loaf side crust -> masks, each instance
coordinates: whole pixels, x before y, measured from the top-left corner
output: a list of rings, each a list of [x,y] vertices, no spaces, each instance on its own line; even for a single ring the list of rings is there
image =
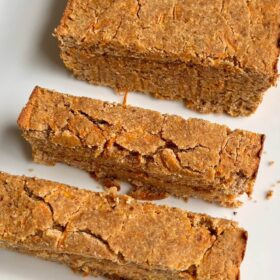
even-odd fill
[[[203,113],[226,113],[232,116],[247,116],[255,112],[259,105],[262,101],[264,92],[274,83],[269,76],[251,70],[245,73],[241,71],[233,71],[232,67],[228,65],[223,67],[217,64],[208,66],[182,62],[166,62],[162,63],[145,59],[111,56],[101,54],[92,54],[91,49],[87,51],[74,48],[64,48],[61,52],[61,57],[65,65],[74,75],[78,79],[87,81],[92,84],[107,86],[112,88],[117,92],[140,92],[147,93],[159,99],[177,100],[182,101],[187,108]]]

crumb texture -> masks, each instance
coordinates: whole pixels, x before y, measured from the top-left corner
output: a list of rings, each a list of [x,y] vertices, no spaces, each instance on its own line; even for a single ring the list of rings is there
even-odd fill
[[[61,50],[61,56],[66,66],[79,78],[95,84],[107,85],[118,90],[147,92],[161,98],[184,100],[187,107],[202,112],[226,112],[231,115],[248,115],[255,111],[262,98],[263,92],[276,82],[277,76],[277,61],[279,53],[278,43],[280,31],[280,0],[256,0],[252,1],[236,0],[214,0],[210,3],[206,0],[160,0],[156,1],[138,0],[107,0],[103,1],[87,0],[69,0],[65,13],[56,32]]]
[[[35,255],[50,260],[55,260],[66,264],[78,271],[95,275],[103,275],[115,279],[215,279],[236,280],[239,274],[239,267],[244,255],[246,243],[246,232],[230,221],[212,218],[208,216],[184,212],[178,209],[137,202],[129,197],[106,193],[96,193],[84,190],[80,190],[64,185],[48,181],[0,173],[0,246]]]
[[[35,161],[53,164],[57,162],[63,162],[96,174],[96,176],[126,180],[139,187],[143,186],[150,187],[181,197],[195,196],[229,206],[238,206],[235,198],[244,193],[251,194],[259,164],[264,136],[262,135],[240,130],[231,131],[228,127],[197,119],[183,119],[177,116],[163,115],[157,112],[133,107],[107,103],[91,99],[74,97],[53,92],[40,88],[36,88],[21,115],[18,122],[24,136],[32,145]]]
[[[267,191],[266,195],[266,199],[269,200],[271,200],[274,194],[274,191],[272,190],[268,190],[270,191]]]

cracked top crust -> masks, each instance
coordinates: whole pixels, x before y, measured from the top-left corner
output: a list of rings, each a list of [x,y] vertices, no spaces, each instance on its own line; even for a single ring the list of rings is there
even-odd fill
[[[272,80],[276,80],[277,64],[277,58],[279,54],[278,44],[280,29],[280,0],[274,0],[177,0],[159,0],[155,1],[143,0],[69,0],[68,4],[60,25],[55,32],[63,48],[64,47],[92,48],[92,52],[107,53],[118,56],[129,56],[159,60],[180,61],[210,65],[226,65],[238,71],[247,70],[259,72],[269,76]]]
[[[5,173],[0,173],[0,242],[16,248],[25,248],[29,250],[44,250],[50,253],[67,254],[89,258],[107,260],[124,265],[129,264],[134,264],[146,269],[169,270],[187,274],[189,268],[196,268],[198,279],[236,279],[239,272],[239,266],[243,258],[245,250],[247,235],[243,229],[238,228],[236,223],[221,219],[215,219],[208,216],[184,212],[178,209],[146,203],[142,204],[126,196],[120,196],[110,193],[96,193],[84,190],[80,190],[62,184],[31,178],[9,175]]]

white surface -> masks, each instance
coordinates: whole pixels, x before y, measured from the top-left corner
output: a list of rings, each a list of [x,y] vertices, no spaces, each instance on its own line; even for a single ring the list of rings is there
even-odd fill
[[[64,68],[59,59],[56,41],[51,35],[54,28],[58,23],[67,0],[14,0],[10,1],[0,0],[0,33],[1,37],[0,52],[1,56],[0,71],[0,170],[20,175],[36,176],[94,190],[100,190],[95,182],[84,172],[62,165],[51,167],[33,164],[31,159],[29,146],[21,139],[16,123],[19,112],[27,101],[33,87],[39,85],[65,92],[111,101],[122,101],[122,97],[116,95],[110,90],[105,88],[92,86],[74,79]],[[192,200],[188,203],[172,198],[158,202],[197,212],[206,213],[214,216],[237,220],[249,233],[249,240],[245,259],[242,265],[242,280],[279,279],[280,271],[280,184],[276,187],[274,196],[271,201],[265,200],[265,194],[276,181],[280,180],[280,87],[271,90],[267,93],[261,106],[253,116],[246,118],[232,118],[222,115],[200,115],[186,109],[179,102],[160,101],[141,94],[129,94],[128,99],[129,104],[157,110],[165,113],[178,114],[184,117],[198,117],[229,125],[232,128],[241,128],[263,133],[267,135],[262,163],[255,187],[254,197],[252,201],[247,201],[244,206],[237,210],[237,216],[233,215],[233,209],[226,209],[200,201]],[[0,279],[18,280],[83,279],[80,275],[75,275],[66,267],[8,251],[0,250]],[[268,161],[276,161],[272,167],[268,165]],[[33,173],[28,169],[34,169]]]

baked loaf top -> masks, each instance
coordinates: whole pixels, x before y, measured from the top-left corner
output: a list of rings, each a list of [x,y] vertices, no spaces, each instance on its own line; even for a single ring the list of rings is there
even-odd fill
[[[276,80],[277,64],[277,58],[279,54],[278,42],[280,30],[280,0],[254,0],[250,1],[238,0],[159,0],[155,1],[141,0],[69,0],[68,4],[60,25],[56,30],[56,34],[62,44],[69,46],[77,46],[90,47],[93,52],[109,53],[118,56],[129,56],[153,59],[157,60],[180,61],[216,66],[222,64],[233,68],[238,72],[247,68],[270,76],[272,81]]]
[[[121,264],[132,263],[147,269],[171,270],[177,272],[188,275],[188,270],[197,272],[198,279],[237,279],[239,268],[245,250],[247,235],[243,229],[237,227],[236,223],[221,219],[215,219],[208,216],[184,212],[178,209],[146,203],[142,204],[126,196],[118,196],[114,194],[96,193],[84,190],[79,190],[65,185],[48,181],[0,173],[0,241],[10,244],[16,248],[21,246],[29,250],[46,250],[50,253],[60,253],[112,261]]]

